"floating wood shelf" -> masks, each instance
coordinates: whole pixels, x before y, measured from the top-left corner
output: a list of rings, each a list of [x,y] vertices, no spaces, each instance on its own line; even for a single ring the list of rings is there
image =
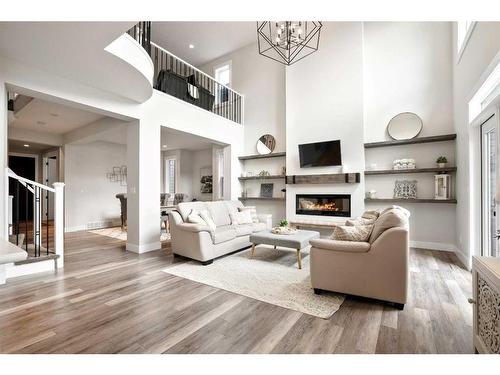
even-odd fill
[[[400,174],[407,174],[418,173],[451,172],[456,172],[457,167],[448,167],[442,168],[437,167],[433,168],[424,168],[406,169],[396,170],[392,169],[384,170],[371,170],[363,172],[366,175],[377,175]]]
[[[329,174],[307,175],[292,175],[286,176],[286,184],[320,184],[343,183],[360,183],[360,173],[341,173],[339,174]]]
[[[262,180],[281,179],[285,179],[285,176],[283,175],[272,175],[268,176],[255,176],[243,177],[239,177],[237,178],[241,181],[252,180]]]
[[[456,139],[456,134],[449,134],[445,135],[434,136],[415,138],[407,140],[401,140],[387,141],[367,143],[363,144],[365,148],[372,148],[394,146],[405,145],[427,143],[436,142],[451,141]]]
[[[412,204],[417,203],[449,203],[456,204],[458,200],[454,199],[445,199],[447,200],[441,199],[410,199],[388,198],[374,198],[376,199],[369,198],[365,198],[365,202],[370,203],[408,203]]]
[[[287,153],[283,152],[276,152],[278,153],[274,153],[263,155],[253,155],[241,156],[238,158],[240,161],[256,159],[272,158],[281,157],[285,157]]]
[[[242,200],[270,200],[283,201],[286,199],[282,197],[240,197],[237,199]]]

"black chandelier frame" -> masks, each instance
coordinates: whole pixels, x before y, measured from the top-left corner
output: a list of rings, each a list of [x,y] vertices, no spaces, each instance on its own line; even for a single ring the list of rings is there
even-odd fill
[[[272,39],[272,26],[270,26],[276,22],[270,21],[264,21],[260,22],[257,22],[257,30],[259,54],[273,60],[289,66],[299,61],[315,52],[319,50],[320,33],[322,26],[322,21],[304,21],[305,38],[302,42],[298,43],[290,39],[290,47],[286,48],[275,44]],[[274,50],[282,60],[280,60],[265,53],[271,50]],[[307,53],[297,58],[304,49],[305,48],[309,50]],[[261,36],[268,45],[269,46],[263,46],[261,42]],[[308,33],[309,24],[313,24],[313,29]],[[284,21],[288,23],[292,21]]]

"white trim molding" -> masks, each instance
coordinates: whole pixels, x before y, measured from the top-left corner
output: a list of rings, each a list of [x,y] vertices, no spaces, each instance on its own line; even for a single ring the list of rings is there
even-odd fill
[[[462,56],[472,35],[477,23],[476,21],[472,21],[466,31],[464,37],[463,36],[459,49],[457,44],[458,51],[457,54],[457,59],[456,64],[459,64]],[[458,22],[456,22],[457,24],[457,43],[459,43],[458,37],[459,38]]]
[[[410,247],[419,249],[432,250],[444,251],[451,252],[457,252],[457,248],[454,244],[435,242],[411,241],[410,241]]]
[[[161,243],[160,241],[152,243],[140,245],[129,243],[127,242],[126,246],[126,250],[129,251],[140,254],[161,249]]]

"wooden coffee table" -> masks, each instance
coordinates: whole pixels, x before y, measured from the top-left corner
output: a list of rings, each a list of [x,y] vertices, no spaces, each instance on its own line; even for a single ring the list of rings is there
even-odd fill
[[[255,245],[260,244],[273,245],[276,250],[276,246],[296,249],[297,253],[298,268],[302,269],[301,260],[301,255],[300,251],[308,246],[311,239],[319,238],[319,232],[314,231],[300,230],[293,234],[284,235],[282,234],[274,234],[269,230],[258,232],[250,235],[249,239],[252,244],[252,249],[250,257],[253,257],[255,252]]]

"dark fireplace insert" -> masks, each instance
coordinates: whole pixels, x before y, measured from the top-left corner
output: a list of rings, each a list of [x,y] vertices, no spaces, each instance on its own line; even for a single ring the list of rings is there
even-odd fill
[[[351,217],[351,196],[347,194],[296,194],[296,214],[305,215],[334,216],[347,217]]]

